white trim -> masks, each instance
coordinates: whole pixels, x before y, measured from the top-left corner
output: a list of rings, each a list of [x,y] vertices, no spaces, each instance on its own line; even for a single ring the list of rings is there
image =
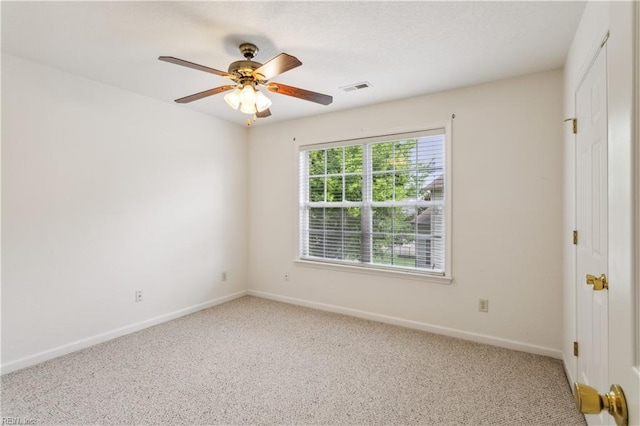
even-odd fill
[[[86,338],[75,341],[58,347],[47,350],[3,364],[0,368],[2,374],[8,373],[25,368],[83,349],[150,327],[156,325],[205,309],[227,302],[246,295],[248,291],[244,290],[238,292],[189,307],[155,317]]]
[[[433,333],[509,349],[540,355],[551,357],[557,359],[562,359],[562,352],[559,350],[512,340],[435,325],[421,322],[338,306],[332,305],[286,296],[255,290],[249,289],[248,295],[277,301],[351,316]]]
[[[573,391],[573,384],[578,380],[576,380],[574,372],[569,368],[569,363],[568,363],[566,358],[563,353],[562,357],[562,361],[568,383],[572,389],[572,393]]]
[[[433,136],[437,136],[444,132],[444,127],[439,128],[434,128],[422,129],[406,132],[399,132],[380,134],[374,136],[370,136],[339,140],[324,142],[313,144],[303,144],[304,150],[328,149],[332,148],[349,146],[354,143],[359,144],[375,144],[381,142],[387,142]]]
[[[636,140],[634,144],[632,140],[632,147],[635,147],[635,163],[632,163],[632,177],[635,173],[635,183],[632,182],[632,206],[635,210],[632,216],[637,220],[632,224],[636,227],[635,238],[632,249],[634,251],[631,259],[635,272],[635,298],[632,313],[635,313],[634,324],[636,324],[635,335],[635,352],[634,357],[635,371],[640,380],[640,259],[640,226],[637,219],[640,218],[640,6],[636,2],[635,7],[635,21],[634,26],[636,34],[635,68],[634,72],[635,78],[634,84],[635,86],[634,95],[635,101],[633,105],[632,123],[633,129],[632,137]]]
[[[423,207],[438,206],[442,207],[446,204],[439,200],[431,200],[427,201],[423,200],[409,201],[404,201],[384,201],[380,202],[376,201],[366,202],[367,206],[374,207]],[[314,201],[311,201],[304,204],[311,208],[339,208],[362,207],[366,204],[362,201],[344,201],[336,202]]]
[[[453,166],[452,168],[453,139],[453,115],[451,120],[447,120],[445,124],[445,145],[444,149],[445,161],[445,173],[444,177],[445,185],[445,213],[444,217],[445,247],[445,273],[449,276],[453,276],[452,267],[452,235],[453,231],[452,210]]]
[[[382,276],[390,276],[396,278],[401,278],[441,284],[451,284],[454,278],[449,276],[444,276],[426,273],[422,273],[417,270],[409,270],[385,268],[381,267],[365,265],[360,263],[354,263],[354,265],[350,265],[344,262],[331,262],[323,259],[318,261],[301,259],[294,259],[294,264],[321,269],[326,269],[344,272]]]
[[[343,142],[361,139],[383,137],[391,136],[424,131],[438,130],[442,129],[449,130],[451,129],[446,127],[451,124],[449,120],[435,122],[388,128],[380,128],[362,129],[358,132],[346,132],[331,136],[312,138],[308,140],[293,138],[295,148],[298,152],[304,146],[306,150],[308,146],[320,145],[329,146],[326,144],[345,144]]]

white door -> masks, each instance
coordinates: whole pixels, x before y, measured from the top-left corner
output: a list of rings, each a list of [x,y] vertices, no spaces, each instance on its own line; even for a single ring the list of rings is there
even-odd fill
[[[576,146],[576,219],[578,230],[577,267],[577,334],[579,339],[578,380],[593,387],[602,396],[587,401],[594,393],[584,387],[576,401],[586,410],[595,412],[608,401],[612,416],[605,414],[585,416],[589,424],[615,424],[625,424],[624,414],[628,415],[628,425],[640,425],[640,151],[640,2],[610,2],[608,20],[611,36],[603,45],[575,94],[578,123]],[[603,273],[608,275],[608,290],[595,291],[585,284],[586,273],[599,277]],[[626,400],[627,411],[623,409],[622,400]],[[624,393],[623,399],[617,389]]]
[[[609,389],[608,366],[608,290],[594,291],[594,284],[588,286],[586,278],[588,274],[598,278],[608,274],[608,234],[607,149],[607,69],[606,47],[599,52],[576,93],[576,105],[578,129],[576,144],[576,225],[578,233],[577,252],[577,333],[579,345],[578,368],[578,381],[595,388],[602,392]],[[609,424],[609,414],[605,412],[598,415],[586,415],[589,425]]]

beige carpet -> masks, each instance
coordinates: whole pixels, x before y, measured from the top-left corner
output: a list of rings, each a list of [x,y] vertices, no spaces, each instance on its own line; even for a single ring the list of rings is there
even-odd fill
[[[570,389],[560,360],[468,342],[447,337],[251,297],[245,297],[2,377],[2,416],[36,421],[38,425],[53,424],[329,424],[387,425],[408,424],[438,425],[584,425],[584,419],[573,407]]]

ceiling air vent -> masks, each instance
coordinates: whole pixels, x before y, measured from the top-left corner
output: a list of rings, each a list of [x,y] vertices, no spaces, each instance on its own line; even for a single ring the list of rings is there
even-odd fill
[[[371,85],[370,83],[365,81],[366,82],[362,82],[341,87],[339,88],[345,92],[349,92],[364,89],[372,86]]]

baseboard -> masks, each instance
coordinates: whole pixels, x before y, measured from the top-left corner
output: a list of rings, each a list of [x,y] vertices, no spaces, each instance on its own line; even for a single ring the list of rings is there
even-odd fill
[[[439,326],[421,322],[364,311],[285,296],[275,294],[256,290],[248,289],[247,294],[249,295],[312,308],[390,324],[448,336],[490,345],[559,359],[563,359],[561,351],[549,348],[512,340],[500,338],[492,336]]]
[[[573,383],[577,381],[575,377],[574,376],[574,372],[570,369],[566,358],[563,352],[562,356],[562,360],[565,372],[569,385],[573,388]]]
[[[229,295],[214,299],[209,301],[152,318],[83,339],[79,340],[48,350],[13,361],[4,364],[0,367],[1,375],[25,368],[101,343],[156,325],[214,306],[221,304],[246,295],[248,291],[244,290]]]

